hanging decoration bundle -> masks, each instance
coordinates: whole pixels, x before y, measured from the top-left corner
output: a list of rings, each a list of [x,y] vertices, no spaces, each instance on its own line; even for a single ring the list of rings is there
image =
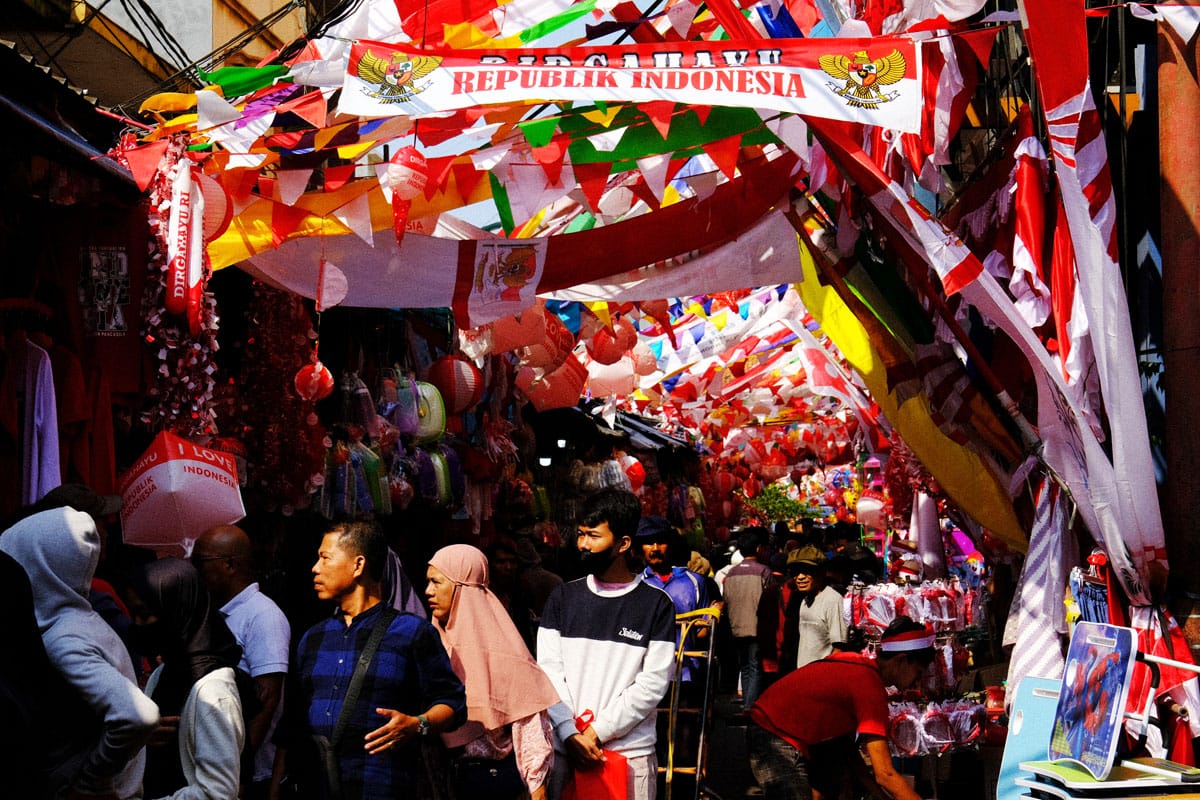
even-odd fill
[[[324,247],[324,239],[322,236],[322,251],[319,263],[315,307],[317,318],[317,329],[312,332],[312,349],[308,356],[309,363],[296,372],[293,383],[296,393],[305,400],[314,403],[324,399],[332,394],[335,382],[330,371],[319,359],[319,340],[318,333],[321,313],[328,308],[340,304],[347,294],[348,286],[345,274],[325,258]]]
[[[141,421],[154,429],[166,429],[184,437],[216,435],[217,425],[213,396],[215,384],[218,318],[214,296],[206,290],[210,271],[204,245],[204,202],[197,169],[187,155],[185,134],[170,139],[150,185],[150,232],[149,279],[143,299],[143,340],[159,362],[149,394],[154,403],[142,411]]]
[[[247,446],[248,460],[247,492],[255,504],[270,510],[277,508],[286,515],[293,510],[308,507],[311,496],[323,482],[325,449],[330,445],[314,408],[314,399],[292,391],[293,371],[296,363],[307,358],[315,336],[310,315],[301,297],[255,281],[253,300],[249,310],[249,328],[257,332],[246,341],[238,385],[252,388],[257,397],[271,398],[271,402],[243,402],[237,418],[242,422],[240,436]]]

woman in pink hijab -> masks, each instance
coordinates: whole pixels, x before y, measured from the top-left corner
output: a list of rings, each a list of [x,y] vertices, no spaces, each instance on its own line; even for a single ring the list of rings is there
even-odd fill
[[[488,566],[485,554],[471,545],[451,545],[436,552],[429,562],[426,592],[432,616],[455,672],[467,688],[468,722],[452,733],[443,734],[443,740],[454,756],[454,783],[458,798],[489,797],[497,800],[529,796],[534,800],[543,800],[553,759],[552,732],[546,709],[560,701],[556,690],[531,655],[500,600],[488,589]]]

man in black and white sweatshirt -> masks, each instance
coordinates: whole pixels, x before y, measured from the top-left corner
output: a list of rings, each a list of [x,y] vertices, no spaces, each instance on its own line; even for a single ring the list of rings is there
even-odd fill
[[[619,753],[627,759],[628,800],[654,800],[657,778],[655,714],[658,704],[668,690],[674,665],[674,606],[665,592],[644,583],[628,562],[641,513],[639,498],[627,491],[608,488],[589,497],[584,507],[577,545],[587,576],[558,587],[546,603],[538,635],[538,661],[558,690],[562,702],[549,710],[555,733],[556,762],[549,786],[550,800],[557,800],[576,769],[597,768],[605,759],[605,752]]]

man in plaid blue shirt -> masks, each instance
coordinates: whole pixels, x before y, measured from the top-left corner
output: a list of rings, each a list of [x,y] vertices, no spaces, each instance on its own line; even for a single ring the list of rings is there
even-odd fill
[[[418,616],[400,613],[392,620],[368,671],[337,753],[343,800],[389,800],[413,796],[421,772],[420,739],[458,727],[466,718],[465,690],[455,674],[435,628]],[[370,522],[339,523],[323,537],[312,573],[318,598],[337,602],[335,616],[308,629],[300,642],[297,655],[299,686],[294,711],[306,714],[307,733],[332,737],[356,661],[383,611],[380,586],[387,548],[382,533]]]

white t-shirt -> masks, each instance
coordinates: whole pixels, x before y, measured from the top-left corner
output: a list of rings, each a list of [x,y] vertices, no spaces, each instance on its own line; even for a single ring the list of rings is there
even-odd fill
[[[811,662],[825,658],[833,652],[833,643],[846,641],[847,629],[842,616],[842,596],[832,587],[826,586],[816,595],[811,605],[801,600],[798,618],[799,638],[796,667],[800,668]]]
[[[211,798],[237,798],[240,774],[240,756],[245,736],[242,711],[234,670],[225,666],[206,674],[193,684],[181,712],[178,731],[180,761],[186,785],[161,800],[207,800]],[[146,693],[153,694],[164,668],[160,665],[147,681]]]

